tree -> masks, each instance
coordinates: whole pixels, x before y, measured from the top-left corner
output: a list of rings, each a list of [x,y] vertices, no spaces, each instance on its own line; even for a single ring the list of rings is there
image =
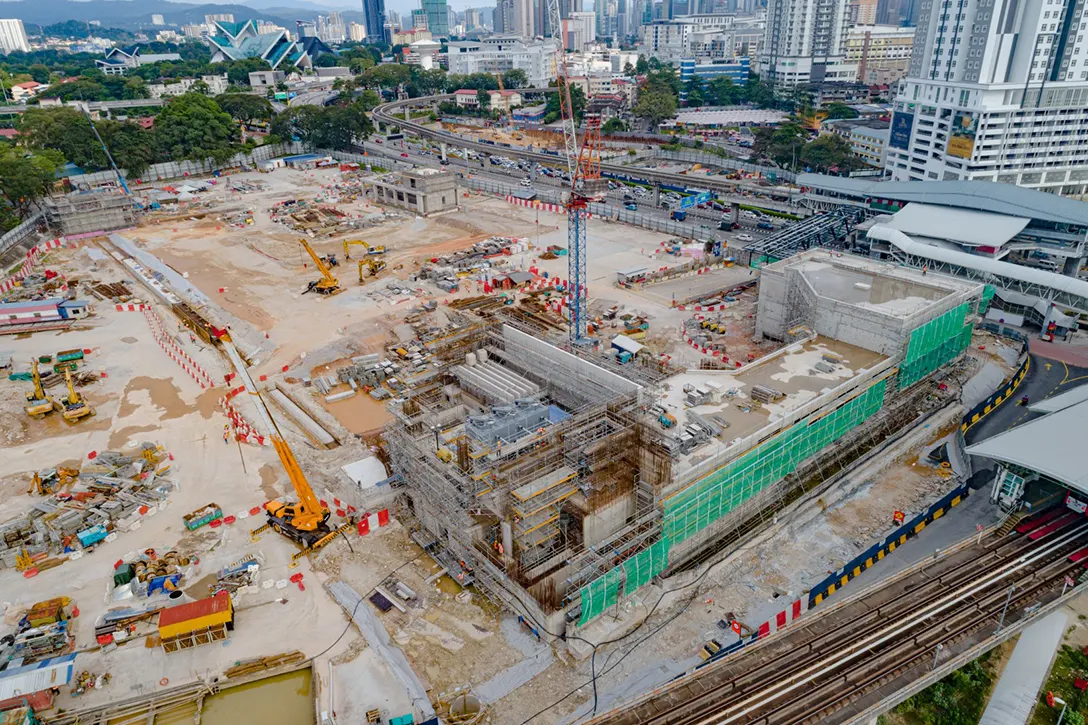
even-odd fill
[[[207,96],[206,95],[209,93],[210,89],[207,83],[202,80],[195,82],[190,88],[189,92]]]
[[[481,89],[477,91],[477,97],[478,107],[481,113],[485,113],[489,111],[491,103],[490,94],[486,90]]]
[[[249,73],[262,71],[271,70],[271,67],[267,61],[259,58],[247,58],[231,62],[226,70],[229,81],[234,84],[243,85],[249,85]]]
[[[621,119],[613,117],[604,123],[601,130],[603,134],[609,134],[627,131],[627,126]]]
[[[624,66],[623,71],[623,75],[630,78],[636,76],[636,68],[630,62],[626,62]]]
[[[43,196],[52,188],[57,170],[64,162],[60,152],[53,150],[43,150],[27,153],[19,149],[7,148],[0,151],[0,193],[7,204],[24,217],[32,204]]]
[[[68,107],[46,108],[30,108],[19,118],[20,139],[27,147],[36,151],[54,149],[60,152],[64,159],[88,170],[97,170],[105,167],[108,162],[95,138],[88,119],[78,110]]]
[[[273,112],[272,104],[265,98],[246,93],[226,93],[215,97],[216,102],[224,112],[228,113],[232,118],[244,122],[250,122],[258,120],[266,121],[272,118]]]
[[[127,171],[130,178],[139,178],[155,159],[153,144],[153,134],[135,123],[104,120],[97,124],[98,131],[116,163]]]
[[[705,91],[705,101],[707,105],[723,106],[736,105],[746,100],[744,88],[736,86],[730,77],[720,76],[708,81]]]
[[[148,98],[150,95],[146,82],[140,77],[134,77],[126,80],[122,91],[123,99],[141,99]]]
[[[411,72],[408,66],[390,63],[380,65],[367,69],[361,76],[364,86],[377,89],[386,88],[394,88],[411,80]]]
[[[827,114],[826,117],[829,120],[844,119],[856,119],[860,115],[857,111],[845,104],[840,102],[832,102],[823,107],[823,111]]]
[[[506,89],[518,89],[528,87],[529,81],[527,73],[521,69],[512,69],[502,74],[503,84]]]
[[[649,70],[649,64],[646,58],[640,56],[636,61],[635,70],[635,75],[645,75]]]
[[[200,161],[210,157],[218,162],[224,162],[237,151],[238,129],[230,115],[224,112],[213,99],[194,93],[187,93],[170,100],[157,116],[155,126],[156,145],[160,155],[173,159],[184,159]]]
[[[50,79],[50,71],[48,67],[41,63],[34,63],[29,66],[28,71],[35,82],[42,83],[48,83]]]
[[[366,89],[359,92],[355,102],[353,105],[367,112],[371,110],[382,103],[380,96],[373,90]]]
[[[587,103],[585,93],[581,86],[573,85],[570,88],[571,103],[576,122],[580,123]],[[554,93],[549,93],[547,97],[545,114],[543,121],[545,124],[552,123],[560,119],[561,112],[559,100],[559,92]],[[553,81],[551,85],[558,85],[558,82]]]
[[[681,87],[681,83],[676,70],[668,66],[660,66],[660,63],[658,68],[650,70],[646,75],[646,79],[642,85],[642,91],[669,93],[678,98]],[[656,59],[651,59],[651,66]]]
[[[676,114],[676,98],[667,92],[657,91],[649,91],[641,93],[634,109],[634,116],[648,121],[652,128],[656,128],[661,122],[673,118]]]
[[[359,100],[350,105],[323,107],[309,106],[293,107],[275,116],[270,127],[271,133],[286,139],[296,139],[310,147],[337,150],[346,150],[352,147],[356,139],[361,139],[372,134],[374,129],[363,105]]]
[[[833,168],[844,170],[857,166],[859,160],[854,157],[849,142],[835,134],[823,134],[813,141],[805,145],[801,152],[799,159],[806,168],[810,168],[818,172],[823,172]]]
[[[86,78],[82,78],[71,82],[58,84],[49,87],[41,96],[48,98],[58,98],[63,101],[74,100],[92,101],[111,100],[111,92],[102,84]]]
[[[688,82],[685,89],[687,94],[686,105],[690,107],[696,107],[704,105],[706,102],[701,79],[693,76]]]

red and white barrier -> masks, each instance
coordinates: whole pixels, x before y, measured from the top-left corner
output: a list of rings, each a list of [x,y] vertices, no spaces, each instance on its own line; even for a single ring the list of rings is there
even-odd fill
[[[244,386],[230,391],[225,396],[219,400],[227,415],[231,431],[236,440],[261,446],[270,445],[270,440],[265,436],[257,432],[250,422],[230,403],[230,399],[244,390]]]
[[[507,195],[502,198],[509,203],[523,207],[534,208],[544,211],[560,214],[567,214],[566,209],[562,205],[551,203],[522,199],[511,195]],[[593,215],[587,213],[587,218],[592,218]]]
[[[757,631],[759,640],[770,635],[787,626],[804,614],[808,606],[808,597],[803,597],[800,599],[796,600],[791,603],[790,607],[776,614],[774,618],[760,625]]]
[[[115,304],[115,310],[119,312],[126,311],[139,311],[143,312],[149,310],[153,310],[152,306],[148,304],[135,304],[132,303],[128,304]]]
[[[169,334],[167,334],[157,313],[148,305],[143,305],[146,309],[142,310],[156,340],[163,351],[200,385],[202,389],[215,387],[212,378],[209,373],[185,352]]]
[[[0,293],[9,291],[15,287],[23,279],[30,274],[33,269],[37,264],[40,256],[52,249],[60,247],[64,245],[64,240],[58,238],[56,239],[44,241],[33,247],[27,253],[25,259],[19,270],[9,278],[0,283]],[[67,289],[66,282],[63,289]]]

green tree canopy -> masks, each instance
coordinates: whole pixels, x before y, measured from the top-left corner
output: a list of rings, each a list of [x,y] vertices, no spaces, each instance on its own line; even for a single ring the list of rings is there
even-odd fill
[[[827,120],[846,119],[854,119],[858,118],[860,114],[854,109],[843,103],[837,102],[826,104],[822,109],[827,115]]]
[[[587,102],[586,96],[581,86],[573,85],[570,88],[571,104],[577,123],[581,122]],[[547,94],[545,114],[543,120],[545,124],[554,122],[560,119],[561,115],[559,92]],[[558,81],[553,81],[550,85],[558,87]]]
[[[660,91],[645,91],[641,92],[633,110],[635,116],[647,120],[655,128],[664,121],[673,118],[676,114],[677,103],[674,95],[668,92]]]
[[[502,74],[503,82],[506,89],[510,90],[524,88],[528,87],[529,83],[528,73],[521,69],[512,69]]]
[[[213,99],[194,93],[188,93],[170,100],[158,115],[155,124],[156,145],[160,154],[174,160],[187,159],[197,161],[212,158],[219,162],[225,161],[237,151],[238,129],[229,114],[224,112]]]
[[[272,118],[273,112],[272,104],[265,98],[246,93],[226,93],[215,97],[216,102],[222,110],[235,119],[244,122],[250,122],[260,120],[266,121]]]
[[[60,152],[55,150],[40,150],[28,153],[21,149],[8,147],[0,149],[0,193],[6,206],[17,211],[18,215],[25,215],[32,204],[46,194],[52,188],[57,170],[64,162]],[[5,219],[5,226],[13,226]]]
[[[31,107],[19,119],[20,139],[27,147],[36,151],[52,149],[61,153],[63,158],[87,170],[101,169],[107,165],[107,160],[95,138],[89,120],[81,112],[72,107],[36,108]]]

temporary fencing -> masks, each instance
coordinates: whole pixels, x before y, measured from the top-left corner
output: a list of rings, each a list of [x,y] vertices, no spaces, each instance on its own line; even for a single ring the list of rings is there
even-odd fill
[[[231,399],[245,391],[245,386],[240,386],[229,390],[219,401],[228,418],[231,432],[236,440],[261,446],[270,445],[271,441],[264,435],[258,432],[254,427],[231,402]]]
[[[0,292],[8,292],[19,284],[22,279],[29,275],[37,264],[40,257],[50,250],[64,245],[64,240],[58,238],[38,243],[27,252],[24,260],[18,271],[9,278],[0,283]],[[66,290],[68,285],[64,284],[62,289]]]
[[[204,389],[215,386],[209,373],[187,354],[165,330],[163,324],[156,311],[149,306],[145,306],[143,312],[156,340],[165,353],[173,360]]]

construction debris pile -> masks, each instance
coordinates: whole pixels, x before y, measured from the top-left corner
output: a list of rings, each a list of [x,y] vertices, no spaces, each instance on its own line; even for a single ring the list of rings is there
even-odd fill
[[[172,550],[160,555],[154,548],[149,548],[127,562],[123,560],[115,567],[113,575],[113,589],[111,595],[112,601],[121,601],[136,598],[146,598],[161,592],[167,595],[171,592],[177,591],[185,575],[184,568],[190,566],[191,559]]]
[[[353,216],[337,209],[331,205],[308,200],[289,200],[275,204],[269,211],[272,221],[282,225],[295,232],[305,234],[312,238],[329,238],[346,234],[354,230],[366,228],[379,224],[387,220],[402,218],[402,215],[395,212],[377,212],[361,216]]]
[[[28,301],[34,301],[67,296],[68,288],[68,283],[64,276],[50,269],[46,269],[42,272],[28,274],[22,280],[3,295],[2,301],[6,303]]]
[[[243,194],[263,192],[269,190],[269,185],[261,181],[254,180],[244,181],[232,178],[230,184],[230,191],[233,193],[239,193]]]
[[[236,211],[223,214],[217,217],[217,220],[230,227],[235,228],[243,228],[254,224],[254,212],[250,210]]]
[[[46,498],[35,502],[27,513],[0,523],[0,568],[16,568],[25,574],[55,567],[70,559],[79,558],[103,541],[112,541],[119,532],[138,527],[142,517],[167,506],[169,494],[178,486],[169,476],[174,471],[169,456],[163,448],[152,443],[143,443],[137,453],[130,455],[117,452],[101,452],[74,477],[67,475],[67,490],[57,490]],[[52,474],[35,474],[42,482],[52,480]]]
[[[98,299],[116,304],[122,303],[137,302],[141,301],[133,294],[126,281],[122,281],[109,283],[104,283],[97,280],[92,280],[88,286],[91,293]]]

